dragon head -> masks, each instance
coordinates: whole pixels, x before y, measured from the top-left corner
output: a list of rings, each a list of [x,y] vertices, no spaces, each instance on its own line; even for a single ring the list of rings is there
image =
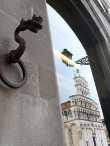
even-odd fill
[[[43,21],[42,17],[38,16],[40,17],[36,17],[35,13],[30,21],[32,21],[30,23],[29,30],[35,33],[39,32],[37,31],[40,30],[42,29],[42,23]]]
[[[27,29],[35,33],[36,33],[40,30],[42,29],[42,24],[43,20],[42,17],[38,16],[40,17],[38,17],[34,14],[32,18],[33,19],[26,20],[22,19],[18,28],[19,28],[20,31],[25,31]]]

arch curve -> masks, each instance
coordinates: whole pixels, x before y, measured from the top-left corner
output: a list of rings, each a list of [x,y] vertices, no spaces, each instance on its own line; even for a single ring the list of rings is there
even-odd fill
[[[84,6],[81,2],[80,0],[77,0],[77,2],[73,2],[76,0],[47,0],[48,3],[59,13],[68,24],[71,28],[76,34],[79,39],[87,51],[88,46],[94,45],[99,42],[98,41],[103,39],[103,38],[97,26],[93,20],[91,16]]]

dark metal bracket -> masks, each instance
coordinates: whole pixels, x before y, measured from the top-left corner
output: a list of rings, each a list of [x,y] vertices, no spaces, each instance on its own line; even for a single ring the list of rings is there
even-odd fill
[[[20,23],[17,27],[14,34],[15,40],[19,45],[15,50],[12,50],[8,53],[7,54],[0,57],[1,58],[0,61],[0,78],[3,82],[6,85],[11,88],[18,88],[22,86],[26,82],[27,78],[27,74],[25,66],[23,62],[23,61],[20,60],[21,57],[25,51],[26,47],[26,43],[24,39],[19,35],[20,32],[28,30],[34,33],[38,33],[38,31],[42,29],[42,21],[43,21],[42,17],[38,17],[34,14],[32,18],[33,19],[26,20],[22,19],[20,22]],[[4,75],[6,66],[10,66],[12,64],[18,64],[22,71],[22,76],[23,76],[21,81],[17,82],[13,82],[8,79],[7,78],[5,74]]]
[[[86,56],[74,62],[78,63],[76,64],[85,65],[90,65],[90,62],[88,56]]]

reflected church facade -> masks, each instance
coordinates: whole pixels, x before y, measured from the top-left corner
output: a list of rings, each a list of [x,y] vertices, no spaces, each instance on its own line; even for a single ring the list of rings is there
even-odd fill
[[[74,79],[75,83],[76,93],[76,95],[72,95],[68,101],[61,104],[62,109],[62,113],[64,122],[65,132],[66,142],[67,146],[108,146],[103,125],[101,121],[100,112],[99,112],[97,103],[95,101],[88,97],[89,95],[89,90],[87,81],[82,77],[80,75],[76,75]]]

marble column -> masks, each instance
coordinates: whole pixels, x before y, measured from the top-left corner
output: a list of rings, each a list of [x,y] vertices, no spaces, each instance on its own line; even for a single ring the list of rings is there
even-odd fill
[[[31,17],[33,11],[38,16],[43,16],[43,29],[37,34],[27,31],[21,34],[25,39],[27,44],[27,48],[22,58],[26,66],[28,74],[28,79],[25,85],[18,89],[12,89],[5,87],[0,81],[0,146],[65,146],[63,130],[61,115],[59,106],[59,102],[57,88],[53,57],[52,47],[50,37],[46,7],[46,2],[43,0],[0,0],[0,53],[3,49],[7,50],[16,49],[17,45],[14,40],[14,30],[23,16],[26,19]],[[16,71],[12,68],[10,72],[10,66],[6,74],[7,77],[12,80],[16,79]]]

